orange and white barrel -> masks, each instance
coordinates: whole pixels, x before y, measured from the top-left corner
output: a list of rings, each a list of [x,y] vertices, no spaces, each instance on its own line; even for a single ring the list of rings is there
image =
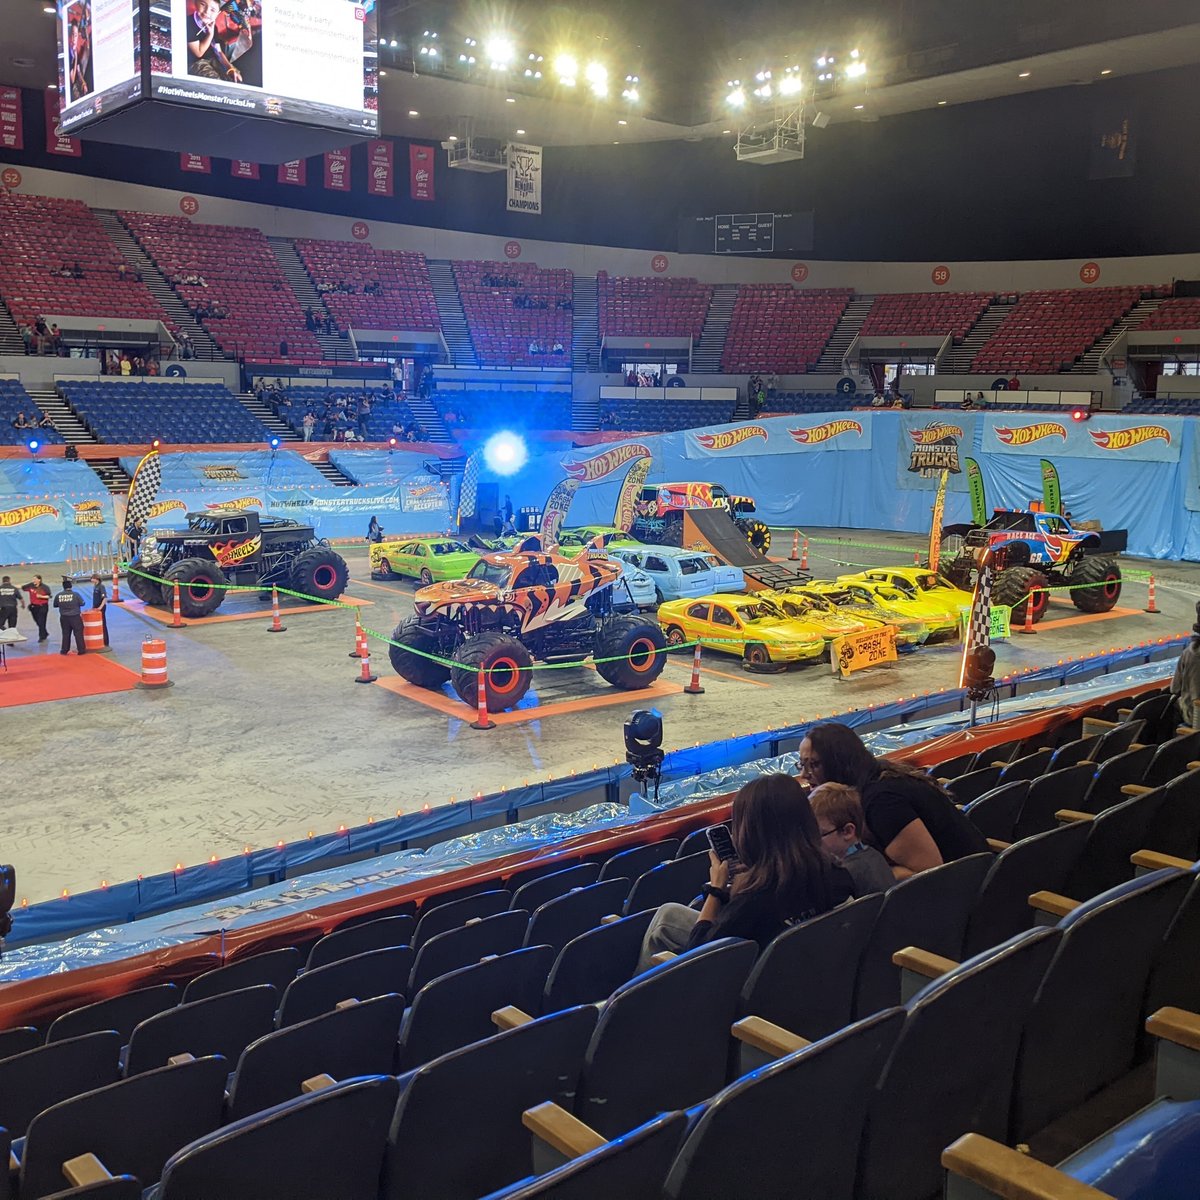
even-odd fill
[[[160,688],[172,686],[167,674],[167,651],[165,639],[148,637],[143,642],[142,653],[141,678],[137,686],[145,689]]]
[[[104,644],[103,619],[103,613],[98,609],[83,610],[84,647],[87,652],[105,652],[110,649]]]

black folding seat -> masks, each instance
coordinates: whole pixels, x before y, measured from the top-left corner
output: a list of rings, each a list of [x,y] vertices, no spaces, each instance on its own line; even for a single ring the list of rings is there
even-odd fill
[[[316,942],[310,951],[306,965],[307,970],[373,950],[410,945],[415,929],[415,919],[409,915],[397,915],[337,929]]]
[[[175,1153],[163,1171],[158,1200],[197,1200],[203,1196],[234,1200],[376,1200],[389,1123],[395,1107],[399,1084],[391,1076],[369,1076],[340,1083],[225,1126]]]
[[[42,1045],[44,1040],[41,1034],[34,1026],[23,1026],[0,1031],[0,1061],[13,1056],[38,1047]]]
[[[1097,763],[1103,763],[1115,755],[1122,754],[1131,749],[1135,743],[1139,743],[1145,727],[1145,721],[1129,720],[1116,725],[1101,735],[1100,741],[1089,756]]]
[[[760,955],[746,982],[739,1001],[739,1016],[758,1016],[813,1041],[827,1036],[851,1023],[856,981],[860,962],[884,903],[884,893],[874,893],[844,904],[831,911],[794,926],[777,936]]]
[[[668,902],[688,903],[698,896],[709,875],[710,863],[708,851],[662,863],[643,874],[634,881],[625,905],[625,913],[632,914],[648,908],[656,908]]]
[[[138,1180],[128,1175],[118,1175],[54,1193],[44,1200],[142,1200],[143,1188]]]
[[[1053,753],[1050,748],[1041,748],[1008,763],[1002,769],[999,782],[1001,785],[1015,782],[1031,780],[1045,773]]]
[[[62,1189],[64,1182],[63,1163],[84,1155],[93,1154],[110,1174],[131,1174],[147,1188],[158,1181],[164,1164],[176,1150],[220,1125],[228,1063],[216,1055],[148,1071],[61,1102],[41,1112],[30,1124],[20,1155],[19,1193],[26,1200],[34,1200]]]
[[[183,994],[183,1003],[189,1003],[227,992],[264,984],[273,985],[281,996],[302,965],[304,956],[295,947],[283,947],[232,962],[201,975],[189,982]]]
[[[961,948],[969,914],[995,856],[981,853],[947,863],[910,877],[884,893],[884,901],[861,958],[855,989],[854,1015],[860,1019],[886,1008],[895,1007],[901,999],[900,972],[892,959],[895,952],[911,944],[953,959]]]
[[[1147,832],[1148,848],[1167,854],[1194,861],[1200,856],[1200,769],[1177,777],[1165,786],[1163,799]]]
[[[957,804],[965,806],[997,787],[1001,781],[1002,767],[988,765],[951,779],[945,779],[943,786]]]
[[[1100,741],[1100,735],[1079,736],[1071,741],[1060,743],[1053,754],[1047,772],[1056,772],[1075,765],[1085,760],[1093,761],[1092,756]]]
[[[979,754],[976,750],[966,753],[936,764],[928,768],[928,772],[931,776],[942,779],[950,779],[964,775],[972,769]],[[994,756],[988,751],[983,751],[984,756],[987,762],[994,761]]]
[[[1046,774],[1030,782],[1029,790],[1012,834],[1012,839],[1018,841],[1055,828],[1058,823],[1054,814],[1063,808],[1080,810],[1097,768],[1089,762],[1080,762]]]
[[[537,1012],[546,978],[555,958],[552,948],[540,946],[521,949],[442,975],[428,983],[415,995],[402,1023],[398,1049],[399,1071],[408,1071],[450,1051],[497,1033],[491,1014],[509,1006],[534,1016]]]
[[[404,990],[416,955],[411,947],[395,947],[366,952],[302,974],[289,985],[281,1001],[277,1022],[279,1029],[335,1009],[341,1003],[350,999],[362,1000]]]
[[[797,1197],[820,1197],[824,1200],[853,1200],[859,1140],[874,1087],[905,1023],[905,1011],[893,1008],[841,1030],[737,1080],[703,1106],[668,1174],[664,1194],[670,1200],[708,1200],[713,1196],[753,1197],[757,1200],[793,1200]]]
[[[531,912],[550,900],[566,894],[575,888],[586,886],[597,881],[601,866],[597,863],[588,862],[541,876],[526,883],[513,892],[510,907]]]
[[[404,1011],[404,997],[390,992],[278,1030],[251,1043],[241,1055],[228,1092],[226,1111],[228,1120],[237,1120],[300,1096],[304,1082],[325,1074],[338,1081],[362,1075],[389,1074],[394,1070],[397,1038]]]
[[[113,1029],[121,1035],[122,1044],[127,1043],[133,1028],[143,1020],[178,1004],[180,999],[179,989],[173,984],[162,984],[127,993],[75,1009],[61,1015],[50,1025],[46,1039],[48,1043],[89,1033]]]
[[[525,936],[525,945],[550,945],[558,952],[570,941],[597,926],[604,917],[620,914],[630,888],[630,879],[621,877],[613,877],[554,898],[540,906],[531,916]]]
[[[605,860],[598,877],[600,881],[622,877],[633,880],[660,863],[671,859],[679,848],[679,839],[669,838],[645,845],[631,848],[614,854]]]
[[[597,1016],[594,1005],[566,1009],[445,1054],[401,1077],[400,1100],[390,1129],[381,1200],[471,1200],[524,1178],[533,1171],[530,1136],[521,1123],[524,1110],[549,1100],[569,1108]]]
[[[680,843],[674,856],[678,858],[684,858],[696,854],[709,852],[708,830],[709,826],[702,828],[686,835]]]
[[[524,941],[529,919],[528,910],[512,910],[489,917],[469,920],[467,924],[437,935],[425,942],[417,953],[405,989],[405,995],[414,996],[427,983],[439,976],[476,963],[487,956],[505,954],[520,948]]]
[[[433,936],[462,925],[469,919],[493,916],[510,908],[511,894],[507,889],[494,889],[475,893],[429,908],[427,904],[421,915],[411,942],[412,946],[417,949]]]
[[[1143,746],[1114,754],[1100,763],[1083,802],[1079,807],[1081,811],[1097,814],[1123,800],[1122,787],[1131,783],[1140,783],[1155,754],[1155,746]]]
[[[1004,783],[981,796],[966,807],[965,812],[972,823],[985,837],[1006,841],[1012,840],[1013,831],[1031,786],[1031,780],[1021,780],[1014,782]]]
[[[561,950],[547,978],[540,1012],[548,1013],[579,1004],[594,1004],[603,1000],[634,976],[645,934],[655,910],[648,909],[639,913],[597,926],[569,941]]]
[[[234,1064],[248,1044],[273,1030],[278,994],[269,984],[253,987],[174,1007],[145,1020],[134,1028],[125,1056],[125,1077],[168,1065],[168,1060],[178,1055],[189,1054],[197,1058],[218,1054]]]
[[[1087,900],[1132,878],[1135,870],[1130,857],[1139,850],[1152,849],[1147,840],[1149,828],[1163,800],[1164,791],[1156,789],[1141,796],[1131,798],[1106,809],[1087,824],[1087,838],[1083,852],[1063,886],[1048,889],[1080,901]]]
[[[1144,1014],[1149,1015],[1164,1007],[1174,1007],[1190,1012],[1200,1011],[1200,972],[1196,968],[1196,948],[1200,943],[1200,871],[1193,868],[1189,890],[1169,926],[1152,964]]]
[[[1128,1071],[1133,1064],[1139,1039],[1139,1022],[1151,967],[1165,933],[1193,881],[1187,873],[1167,869],[1136,878],[1077,906],[1057,923],[1063,937],[1025,1022],[1015,1077],[1010,1134],[1023,1141]]]
[[[1191,733],[1174,737],[1158,745],[1153,759],[1141,780],[1134,781],[1144,786],[1155,787],[1167,784],[1178,776],[1187,773],[1190,763],[1200,760],[1200,730]]]
[[[416,900],[401,900],[382,905],[369,911],[353,915],[339,920],[332,932],[340,932],[365,924],[395,916],[410,916],[416,919],[417,905]]]
[[[121,1036],[114,1031],[101,1031],[44,1045],[9,1057],[0,1062],[0,1127],[14,1138],[23,1136],[28,1125],[38,1113],[64,1100],[117,1081],[120,1077]]]

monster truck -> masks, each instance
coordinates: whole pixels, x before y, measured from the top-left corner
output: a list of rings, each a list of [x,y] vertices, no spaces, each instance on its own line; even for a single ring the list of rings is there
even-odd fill
[[[479,673],[483,671],[489,711],[515,707],[531,685],[533,660],[568,662],[593,657],[598,674],[614,687],[635,691],[650,686],[665,666],[665,637],[654,618],[615,612],[613,592],[621,574],[621,564],[594,550],[572,558],[523,545],[519,548],[483,555],[465,579],[422,587],[414,597],[414,614],[395,627],[389,652],[393,668],[411,684],[439,689],[448,679],[463,702],[476,705]]]
[[[1127,530],[1094,531],[1076,528],[1063,516],[1034,507],[1026,509],[995,509],[992,519],[982,526],[969,524],[945,526],[942,531],[940,568],[957,587],[972,588],[978,566],[988,551],[995,553],[1000,567],[992,584],[991,603],[1011,606],[1014,620],[1024,622],[1028,603],[1034,623],[1042,619],[1050,599],[1045,587],[1067,587],[1074,605],[1086,614],[1111,611],[1120,596],[1122,583],[1117,555],[1127,547]]]
[[[722,485],[703,482],[655,484],[643,487],[635,504],[635,515],[630,533],[642,542],[667,545],[683,546],[683,512],[688,509],[721,508],[725,509],[751,545],[765,555],[769,549],[771,540],[770,529],[765,523],[747,515],[755,512],[755,502],[751,497],[731,495]]]
[[[309,595],[331,600],[341,595],[348,582],[348,564],[322,539],[315,538],[314,528],[289,519],[263,518],[254,510],[215,510],[187,513],[187,528],[155,531],[143,537],[129,573],[130,588],[136,597],[150,605],[171,605],[175,582],[179,584],[181,615],[196,619],[210,614],[220,606],[226,595],[224,584],[265,587],[282,586]]]

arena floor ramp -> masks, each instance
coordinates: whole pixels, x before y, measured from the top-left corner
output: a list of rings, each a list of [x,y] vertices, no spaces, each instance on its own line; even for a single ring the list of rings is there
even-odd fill
[[[752,590],[781,588],[791,585],[809,582],[813,576],[788,564],[773,561],[749,543],[729,513],[722,508],[685,510],[684,515],[683,545],[693,548],[710,550],[731,565],[741,567]]]

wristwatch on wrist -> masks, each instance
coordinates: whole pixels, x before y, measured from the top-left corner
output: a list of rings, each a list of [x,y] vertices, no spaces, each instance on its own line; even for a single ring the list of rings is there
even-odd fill
[[[705,883],[702,888],[702,892],[705,897],[710,897],[715,899],[722,904],[728,903],[730,899],[730,894],[728,888],[721,888],[711,883]]]

